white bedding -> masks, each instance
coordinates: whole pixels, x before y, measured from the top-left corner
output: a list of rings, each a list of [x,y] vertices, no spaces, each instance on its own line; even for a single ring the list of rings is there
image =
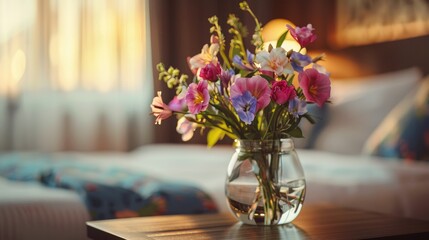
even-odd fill
[[[403,162],[359,155],[355,156],[345,155],[312,150],[299,149],[298,153],[305,172],[308,189],[305,204],[320,203],[326,203],[384,213],[399,216],[429,220],[429,167],[426,163],[407,164]],[[144,147],[135,152],[134,155],[142,165],[137,166],[144,171],[154,173],[164,178],[185,180],[196,183],[215,198],[221,211],[226,212],[227,208],[224,196],[224,182],[226,168],[233,150],[230,146],[216,147],[209,149],[203,145],[199,146],[179,145],[156,145]]]
[[[310,150],[299,150],[298,151],[306,176],[308,189],[305,204],[326,203],[362,209],[400,216],[429,220],[429,165],[424,163],[414,164],[384,160],[362,156],[350,156]],[[75,161],[94,164],[107,168],[117,166],[147,173],[168,180],[190,182],[202,188],[214,198],[221,212],[228,212],[224,196],[224,183],[226,167],[234,150],[229,146],[220,146],[209,149],[203,145],[161,145],[148,145],[128,154],[109,154],[58,153],[53,156],[60,161]],[[89,219],[82,202],[76,193],[64,190],[46,188],[36,184],[20,183],[8,181],[0,178],[0,239],[28,239],[32,236],[38,236],[32,239],[85,239],[85,222]]]
[[[63,239],[67,240],[82,239],[86,239],[86,228],[84,223],[89,220],[89,216],[84,206],[79,197],[76,193],[70,191],[59,189],[52,189],[33,183],[15,182],[0,178],[0,239],[4,240],[27,239]]]

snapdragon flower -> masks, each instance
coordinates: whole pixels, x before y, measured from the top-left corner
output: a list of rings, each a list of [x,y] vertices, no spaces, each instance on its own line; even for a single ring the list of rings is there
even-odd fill
[[[155,124],[156,124],[160,125],[162,120],[164,120],[168,118],[172,115],[172,112],[168,105],[163,102],[161,95],[161,91],[158,91],[156,97],[154,97],[151,106],[152,114],[156,117]]]

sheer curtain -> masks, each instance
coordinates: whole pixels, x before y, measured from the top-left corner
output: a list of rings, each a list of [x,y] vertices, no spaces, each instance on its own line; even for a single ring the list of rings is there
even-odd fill
[[[75,0],[20,0],[14,1],[0,0],[0,150],[11,150],[67,151],[72,150],[129,150],[152,141],[152,120],[149,115],[149,107],[153,94],[153,83],[150,44],[148,0],[99,0],[95,1]]]

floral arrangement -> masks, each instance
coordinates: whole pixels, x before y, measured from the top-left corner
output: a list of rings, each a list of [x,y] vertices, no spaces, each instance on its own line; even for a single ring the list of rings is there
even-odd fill
[[[208,129],[207,138],[208,145],[212,146],[226,135],[233,139],[255,139],[264,140],[294,137],[303,137],[299,124],[303,118],[313,123],[315,122],[307,111],[307,104],[316,104],[320,107],[329,100],[331,91],[329,75],[323,67],[317,63],[323,59],[323,55],[314,58],[302,53],[302,49],[316,40],[314,29],[311,24],[301,27],[285,26],[285,31],[279,38],[275,46],[270,45],[265,50],[261,32],[263,27],[250,8],[246,1],[240,3],[240,9],[249,13],[255,21],[255,30],[251,40],[253,47],[253,52],[245,47],[244,39],[248,36],[247,29],[234,14],[230,14],[227,21],[230,28],[228,32],[232,35],[227,51],[226,41],[216,15],[208,19],[212,25],[210,43],[203,46],[201,53],[187,59],[189,67],[193,74],[192,81],[187,75],[172,67],[166,68],[161,62],[156,66],[159,73],[159,79],[164,81],[169,88],[174,88],[177,94],[167,105],[163,100],[160,91],[153,100],[151,107],[157,124],[173,115],[178,116],[177,131],[182,135],[182,139],[186,141],[192,138],[194,132],[197,128]],[[300,51],[286,50],[281,47],[288,33],[301,45]],[[298,84],[294,84],[294,79],[297,74]]]

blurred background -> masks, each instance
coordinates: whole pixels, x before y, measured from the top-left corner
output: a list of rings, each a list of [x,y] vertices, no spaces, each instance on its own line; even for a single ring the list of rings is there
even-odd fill
[[[157,90],[162,90],[164,99],[169,100],[173,95],[157,77],[155,66],[159,61],[190,74],[185,58],[197,54],[210,38],[208,18],[216,14],[228,39],[226,20],[229,13],[235,13],[253,33],[254,23],[250,16],[239,9],[237,0],[77,0],[0,0],[0,151],[129,151],[149,143],[179,143],[181,136],[175,132],[176,122],[174,118],[164,121],[161,126],[154,126],[154,119],[150,114],[150,103]],[[429,0],[384,0],[380,1],[362,0],[287,0],[248,0],[249,4],[263,24],[279,18],[289,20],[299,27],[312,22],[319,39],[307,49],[310,55],[327,54],[325,66],[331,73],[332,79],[342,81],[415,67],[419,68],[423,75],[429,74]],[[189,142],[205,144],[205,137],[196,137]],[[279,32],[286,30],[280,26]]]

